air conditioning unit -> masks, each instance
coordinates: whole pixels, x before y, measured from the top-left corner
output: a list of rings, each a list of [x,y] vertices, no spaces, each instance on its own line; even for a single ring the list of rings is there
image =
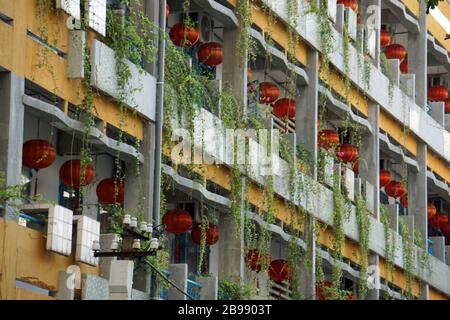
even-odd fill
[[[78,20],[82,19],[81,18],[80,9],[80,0],[56,0],[56,8],[62,10],[74,18]]]
[[[198,15],[198,26],[200,37],[200,41],[204,43],[210,42],[214,40],[213,33],[214,22],[213,19],[209,16],[202,13]]]

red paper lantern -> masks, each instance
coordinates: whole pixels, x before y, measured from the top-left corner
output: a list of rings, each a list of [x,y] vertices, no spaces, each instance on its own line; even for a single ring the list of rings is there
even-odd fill
[[[274,105],[273,111],[275,115],[279,118],[294,118],[296,113],[296,101],[291,99],[285,98],[281,99],[279,99]]]
[[[386,48],[389,44],[390,46],[391,40],[391,36],[389,32],[385,29],[381,29],[380,32],[380,47],[382,48]]]
[[[428,221],[431,225],[430,221],[435,217],[437,213],[437,209],[436,208],[432,203],[428,203],[427,209],[427,213]]]
[[[387,195],[394,198],[399,198],[406,194],[406,189],[401,182],[395,181],[391,181],[387,186],[386,184],[385,190]]]
[[[220,232],[218,226],[215,225],[210,223],[205,229],[206,237],[205,243],[209,246],[216,244],[219,239]],[[191,233],[191,237],[194,243],[195,243],[199,245],[201,244],[202,234],[202,229],[201,225],[196,225],[198,226],[194,227]]]
[[[408,207],[408,195],[406,194],[404,195],[400,198],[400,202],[403,207],[407,209]]]
[[[181,23],[179,23],[174,25],[171,29],[169,34],[170,38],[174,44],[175,45],[181,47],[190,47],[194,45],[198,42],[199,38],[199,33],[197,29],[190,27],[186,26]]]
[[[442,213],[440,213],[436,215],[436,220],[437,224],[436,228],[437,227],[442,229],[445,225],[449,223],[449,221],[448,216]]]
[[[84,169],[84,180],[82,183],[82,171],[81,173],[82,167],[81,162],[78,158],[73,160],[69,160],[64,163],[61,167],[59,173],[61,181],[64,185],[73,188],[77,189],[83,186],[89,185],[93,181],[95,174],[94,168],[91,164],[87,164]]]
[[[214,67],[221,64],[223,60],[223,52],[222,45],[218,43],[214,42],[208,42],[210,43],[206,43],[201,46],[198,52],[198,57],[200,62],[211,67]]]
[[[406,58],[400,65],[400,70],[402,74],[408,74],[409,70],[408,66],[408,62]]]
[[[434,86],[428,89],[428,99],[433,102],[440,102],[445,101],[449,98],[448,89],[445,87],[441,85],[436,85],[438,86]]]
[[[165,11],[166,15],[166,18],[169,16],[170,12],[169,6],[170,5],[166,4],[166,13]]]
[[[320,147],[327,150],[336,147],[339,143],[339,134],[334,131],[329,129],[325,129],[321,131],[320,131],[318,135],[318,143],[319,147]]]
[[[392,177],[389,171],[385,170],[381,170],[380,173],[380,188],[382,188],[389,184],[391,182],[392,178]]]
[[[269,272],[269,276],[273,281],[278,282],[283,282],[290,278],[290,269],[287,260],[283,260],[279,259],[281,260],[274,260],[270,263]]]
[[[261,255],[258,250],[254,249],[253,250],[249,250],[245,258],[247,266],[253,271],[259,273],[264,265],[268,265],[270,260],[266,255]]]
[[[101,203],[107,205],[119,204],[123,204],[124,200],[124,182],[118,179],[114,178],[108,178],[103,180],[97,185],[96,192],[98,198]]]
[[[337,0],[337,4],[341,4],[345,6],[343,7],[349,8],[355,12],[357,12],[358,8],[358,0]]]
[[[450,237],[450,223],[448,223],[444,225],[441,227],[442,234],[443,233],[445,236]]]
[[[271,104],[273,103],[279,98],[280,94],[280,90],[277,85],[274,84],[269,82],[262,82],[259,87],[259,97],[260,103],[265,104]]]
[[[182,234],[186,232],[192,228],[192,223],[193,221],[191,215],[187,212],[183,210],[179,209],[172,209],[167,212],[163,217],[162,221],[165,226],[165,231],[178,235]]]
[[[337,157],[341,159],[342,162],[347,163],[352,163],[358,160],[359,154],[358,149],[354,146],[350,144],[342,144],[337,148],[336,153]]]
[[[446,99],[445,102],[445,112],[446,114],[450,114],[450,99]]]
[[[405,48],[402,45],[398,44],[393,44],[386,47],[384,52],[387,59],[399,59],[401,63],[405,58],[407,54],[407,52]]]
[[[55,161],[56,157],[56,149],[48,142],[44,140],[37,140],[29,140],[23,144],[23,163],[28,167],[37,170],[49,167]]]

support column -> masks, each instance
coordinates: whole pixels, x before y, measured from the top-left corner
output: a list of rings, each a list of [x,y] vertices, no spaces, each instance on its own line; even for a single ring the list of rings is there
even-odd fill
[[[236,230],[236,224],[230,212],[226,212],[220,222],[221,238],[220,244],[219,263],[219,278],[229,278],[234,275],[239,277],[243,282],[245,277],[244,244],[244,227],[242,223],[240,230]],[[241,104],[245,114],[247,106],[247,61],[241,61],[238,52],[238,40],[240,32],[238,28],[231,29],[226,27],[223,32],[223,50],[222,79],[225,87],[231,87],[235,97]],[[245,215],[245,190],[246,178],[242,177],[242,210],[241,214],[242,222]],[[240,232],[238,237],[235,233]]]
[[[319,55],[317,51],[313,50],[308,50],[307,56],[308,64],[309,85],[302,88],[298,102],[296,116],[296,139],[299,144],[303,146],[310,155],[313,179],[317,180],[317,166],[318,146],[317,142],[318,132],[318,115],[319,99],[318,95],[319,89]],[[316,277],[315,273],[316,265],[316,244],[314,231],[315,229],[315,221],[309,213],[305,218],[304,236],[307,246],[304,260],[300,268],[300,290],[303,297],[308,300],[315,300],[316,294]]]
[[[380,106],[372,102],[369,103],[368,121],[373,131],[363,137],[363,144],[360,149],[361,156],[362,160],[359,166],[361,178],[369,183],[373,186],[373,194],[367,194],[366,199],[367,203],[371,202],[370,206],[373,208],[373,217],[379,221],[380,217],[379,170],[380,172],[379,157],[379,124]],[[373,300],[379,300],[380,296],[379,287],[376,285],[380,283],[379,262],[379,256],[375,254],[369,254],[368,260],[369,268],[373,273],[369,275],[373,280],[369,286],[369,290],[366,297],[358,297],[362,299]]]
[[[0,72],[0,163],[0,171],[5,172],[7,185],[11,186],[20,184],[20,180],[22,172],[22,153],[23,137],[24,115],[24,106],[22,102],[25,87],[25,83],[24,79],[10,72]],[[17,220],[17,216],[13,208],[5,207],[5,219]]]
[[[428,34],[427,27],[428,20],[426,12],[426,5],[425,1],[419,1],[420,5],[420,10],[419,21],[420,32],[416,34],[410,33],[409,32],[408,54],[409,68],[410,68],[409,72],[415,75],[415,87],[416,99],[415,97],[416,104],[425,109],[427,101],[427,46],[428,48],[427,39]]]
[[[408,203],[409,201],[408,209],[410,215],[414,217],[415,227],[421,234],[424,241],[425,250],[429,249],[427,239],[428,233],[427,210],[428,197],[427,184],[427,145],[420,141],[417,144],[417,154],[416,159],[419,167],[418,172],[408,171]],[[427,300],[428,298],[428,285],[424,283],[421,289],[421,294],[420,299]]]

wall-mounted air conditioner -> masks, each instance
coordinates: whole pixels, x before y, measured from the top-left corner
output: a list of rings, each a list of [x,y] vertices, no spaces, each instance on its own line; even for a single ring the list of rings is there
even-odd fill
[[[77,227],[76,252],[76,261],[83,262],[94,266],[98,265],[98,258],[95,258],[93,252],[92,247],[93,241],[99,241],[100,231],[100,222],[88,216],[82,215],[78,215],[73,217],[78,223]]]
[[[78,20],[82,19],[81,18],[80,7],[80,0],[56,0],[56,8],[62,10],[74,18]]]

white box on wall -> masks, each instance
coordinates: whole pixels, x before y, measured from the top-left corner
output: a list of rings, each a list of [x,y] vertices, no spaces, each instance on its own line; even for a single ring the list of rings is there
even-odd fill
[[[92,249],[92,245],[94,240],[99,241],[100,228],[100,224],[98,221],[91,218],[87,216],[75,216],[78,221],[77,234],[76,261],[84,262],[85,263],[96,266],[98,265],[98,258],[95,258]]]
[[[73,212],[70,210],[65,208],[58,205],[49,207],[48,216],[48,224],[47,235],[46,248],[47,250],[62,254],[67,256],[71,254],[72,239],[73,217]]]
[[[100,34],[104,36],[106,35],[106,18],[107,0],[87,0],[85,9],[87,14],[88,22],[88,26]]]
[[[80,0],[57,0],[56,3],[56,8],[63,10],[71,16],[78,20],[82,19],[81,18],[80,9]]]
[[[109,282],[110,294],[115,294],[131,296],[133,280],[133,276],[134,262],[130,260],[115,260],[111,262],[110,273],[109,278]]]

